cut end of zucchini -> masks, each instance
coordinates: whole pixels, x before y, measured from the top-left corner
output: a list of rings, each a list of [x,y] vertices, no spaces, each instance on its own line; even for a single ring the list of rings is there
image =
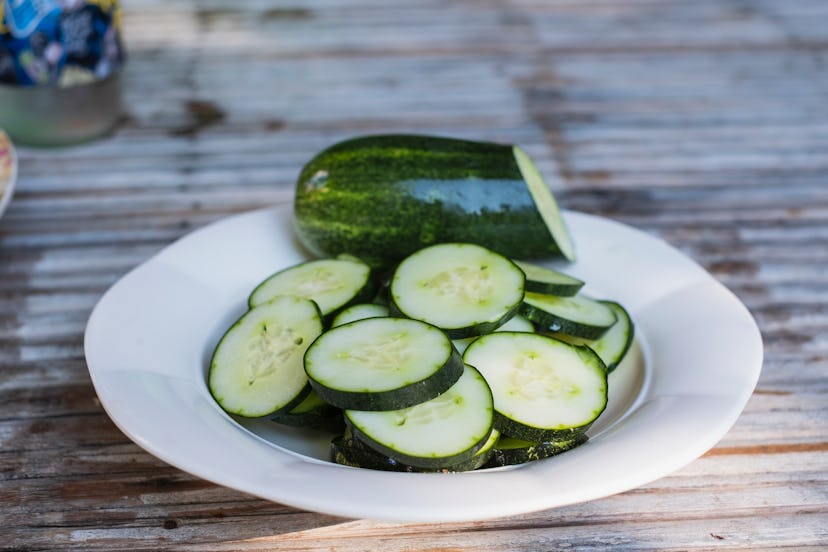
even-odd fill
[[[513,151],[516,162],[538,211],[541,216],[561,254],[569,261],[574,261],[576,257],[575,247],[568,229],[562,217],[557,203],[548,186],[532,160],[520,147],[514,146]]]

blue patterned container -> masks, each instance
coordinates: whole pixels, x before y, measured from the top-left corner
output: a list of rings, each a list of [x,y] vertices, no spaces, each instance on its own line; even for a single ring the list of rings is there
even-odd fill
[[[2,0],[2,17],[0,21],[0,124],[19,144],[42,145],[61,145],[87,140],[111,130],[120,117],[120,74],[124,59],[120,28],[120,10],[116,0]]]

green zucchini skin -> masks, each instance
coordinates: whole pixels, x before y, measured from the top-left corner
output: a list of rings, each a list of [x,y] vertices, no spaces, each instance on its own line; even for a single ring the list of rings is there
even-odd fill
[[[621,327],[626,329],[625,335],[626,337],[623,345],[607,365],[608,374],[614,371],[624,358],[631,347],[635,334],[635,325],[630,316],[628,311],[619,302],[608,300],[600,301],[605,304],[615,311],[617,317],[618,323]]]
[[[516,258],[540,258],[561,255],[561,251],[538,210],[516,161],[512,145],[419,135],[376,135],[356,138],[338,143],[321,152],[305,165],[297,181],[294,208],[294,228],[299,242],[314,255],[324,257],[346,253],[357,256],[375,268],[387,268],[424,246],[447,241],[475,243]]]
[[[615,311],[606,304],[581,295],[564,297],[532,292],[527,292],[517,312],[535,323],[543,330],[562,333],[575,337],[591,340],[599,339],[618,320]],[[573,302],[579,302],[598,311],[603,315],[601,323],[597,323],[593,320],[575,318],[566,313],[565,306],[563,310],[557,303],[565,304]]]
[[[310,381],[312,388],[327,402],[342,409],[373,411],[394,410],[411,406],[435,397],[448,388],[459,378],[463,371],[463,364],[461,356],[455,350],[442,369],[436,372],[426,379],[413,383],[401,388],[380,392],[364,391],[366,392],[333,391],[321,386],[312,379]]]
[[[587,442],[588,438],[586,434],[580,432],[573,433],[570,437],[552,441],[538,442],[525,441],[502,436],[494,446],[491,456],[484,467],[489,468],[516,465],[551,457],[570,450]]]
[[[335,434],[342,431],[345,427],[344,419],[342,418],[341,411],[325,410],[327,411],[320,411],[300,413],[292,413],[278,414],[271,417],[272,421],[277,424],[296,428],[309,429]]]
[[[616,323],[607,330],[600,338],[593,340],[579,338],[559,332],[552,332],[547,335],[577,345],[583,345],[593,349],[604,362],[608,373],[613,372],[624,359],[632,344],[635,333],[635,325],[626,309],[620,303],[610,300],[598,301],[607,306],[615,312],[617,319]]]
[[[400,462],[375,450],[355,437],[347,429],[343,434],[332,439],[330,449],[330,458],[335,463],[355,467],[386,471],[390,471],[414,473],[445,473],[471,471],[481,468],[492,460],[494,438],[491,445],[481,450],[470,458],[447,467],[435,468],[427,468],[414,466]]]
[[[393,459],[378,452],[363,444],[346,430],[345,434],[332,438],[330,445],[330,458],[334,463],[347,466],[385,471],[408,472],[419,472],[419,469],[400,463]]]
[[[514,260],[513,262],[526,274],[525,285],[525,291],[561,296],[573,296],[577,294],[586,282],[569,275],[544,266],[518,260]]]
[[[494,416],[493,426],[500,431],[503,436],[526,441],[539,442],[567,441],[572,439],[588,430],[592,423],[573,428],[553,429],[538,428],[519,423],[495,411]]]
[[[311,429],[336,434],[345,430],[345,424],[341,410],[325,402],[312,390],[300,404],[287,411],[281,411],[272,415],[270,420],[278,424],[298,428]]]

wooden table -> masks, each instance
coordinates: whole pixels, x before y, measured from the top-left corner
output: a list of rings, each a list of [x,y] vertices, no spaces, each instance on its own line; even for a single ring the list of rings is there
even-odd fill
[[[488,0],[424,0],[398,4],[382,0],[206,1],[125,0],[123,18],[130,57],[126,74],[126,117],[116,134],[86,145],[54,150],[21,149],[18,191],[0,225],[0,546],[5,550],[512,550],[828,550],[828,71],[828,4],[821,0]],[[678,472],[629,492],[582,504],[485,522],[442,524],[404,524],[335,518],[268,502],[200,480],[147,454],[121,433],[104,413],[90,381],[82,346],[86,320],[100,295],[129,270],[189,231],[230,215],[288,200],[299,168],[314,152],[343,137],[389,131],[432,133],[521,144],[535,158],[564,207],[614,218],[659,236],[695,259],[738,295],[758,321],[766,347],[761,379],[741,418],[716,447]]]

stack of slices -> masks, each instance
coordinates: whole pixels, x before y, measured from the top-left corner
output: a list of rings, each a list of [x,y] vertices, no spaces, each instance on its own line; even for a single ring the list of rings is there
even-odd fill
[[[581,293],[583,281],[546,267],[513,260],[484,247],[467,243],[445,243],[425,247],[405,258],[383,278],[373,272],[368,264],[348,255],[305,262],[273,274],[254,289],[248,299],[249,309],[226,333],[215,348],[207,381],[215,401],[230,414],[247,417],[268,417],[277,423],[331,432],[331,459],[338,463],[366,468],[401,471],[460,471],[517,464],[551,456],[585,443],[587,430],[607,406],[608,374],[617,367],[632,342],[633,325],[625,309],[616,302],[595,300]]]

